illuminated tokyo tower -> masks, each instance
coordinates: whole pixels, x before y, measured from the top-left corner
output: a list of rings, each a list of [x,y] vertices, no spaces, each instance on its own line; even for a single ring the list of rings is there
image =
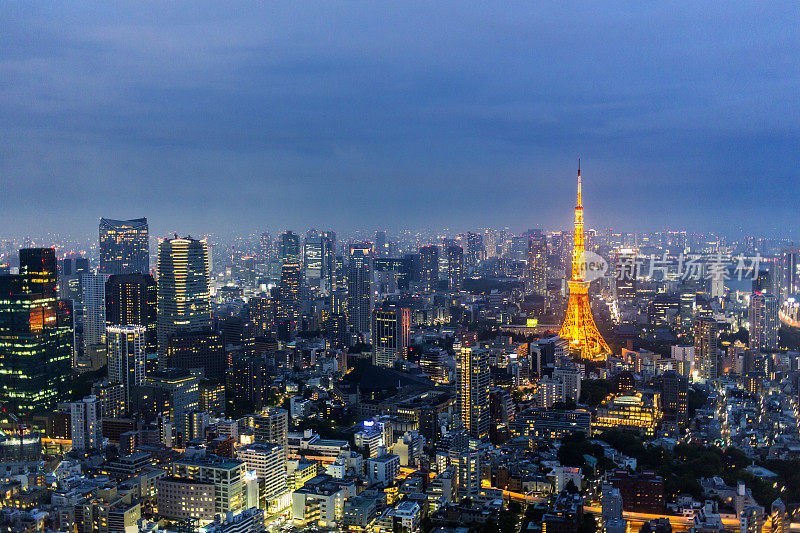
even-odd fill
[[[575,207],[575,223],[571,278],[568,282],[569,290],[569,298],[567,312],[559,335],[570,342],[570,350],[580,350],[582,358],[603,361],[611,351],[596,326],[591,312],[588,291],[590,283],[585,279],[586,269],[584,241],[583,214],[580,165],[579,160],[578,176],[577,203]]]

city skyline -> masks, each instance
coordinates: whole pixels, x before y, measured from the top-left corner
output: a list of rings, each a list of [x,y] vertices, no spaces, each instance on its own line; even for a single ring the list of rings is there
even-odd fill
[[[800,238],[793,173],[800,162],[800,4],[613,2],[379,2],[271,3],[267,2],[43,3],[0,4],[0,371],[0,533],[800,533]]]
[[[791,96],[800,76],[799,30],[787,22],[798,9],[795,4],[692,6],[679,10],[640,4],[579,10],[558,4],[512,4],[503,9],[438,3],[417,8],[330,4],[311,16],[288,5],[284,11],[246,4],[235,14],[208,3],[193,11],[178,3],[144,12],[128,6],[87,7],[40,4],[7,7],[8,29],[1,38],[0,73],[7,81],[0,100],[3,144],[0,171],[7,193],[2,201],[6,231],[26,233],[56,229],[88,234],[99,216],[153,218],[155,236],[179,229],[223,232],[235,227],[333,227],[343,232],[389,220],[396,227],[569,226],[570,184],[576,157],[583,156],[587,196],[593,198],[593,216],[587,227],[634,227],[646,231],[679,226],[695,231],[756,232],[796,236],[792,170],[798,166],[798,108]]]

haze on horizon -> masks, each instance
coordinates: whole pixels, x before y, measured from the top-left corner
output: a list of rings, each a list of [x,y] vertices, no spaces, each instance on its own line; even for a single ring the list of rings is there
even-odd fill
[[[574,202],[576,158],[582,156],[587,227],[648,231],[666,228],[796,235],[800,146],[800,3],[712,3],[615,2],[606,6],[572,2],[521,2],[475,6],[459,2],[282,4],[193,2],[96,4],[39,2],[5,3],[0,21],[0,234],[74,231],[95,235],[98,218],[149,217],[153,234],[303,229],[313,226],[347,232],[357,228],[389,228],[570,227]]]

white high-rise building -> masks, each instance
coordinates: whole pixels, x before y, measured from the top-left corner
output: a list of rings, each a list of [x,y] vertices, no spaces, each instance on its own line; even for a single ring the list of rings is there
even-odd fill
[[[88,352],[92,347],[106,344],[105,284],[109,277],[107,274],[100,274],[85,272],[81,278],[84,306],[83,341],[84,349]]]
[[[130,406],[131,394],[133,386],[143,384],[145,377],[146,345],[147,328],[143,326],[117,325],[107,326],[108,354],[108,371],[109,381],[113,383],[120,383],[124,386],[125,403],[126,411]]]
[[[87,396],[81,400],[70,403],[72,446],[74,450],[83,452],[93,448],[100,449],[102,445],[101,410],[101,402],[94,396]]]
[[[250,444],[238,450],[236,454],[239,459],[245,462],[248,471],[254,471],[257,477],[264,482],[263,492],[267,500],[274,499],[286,490],[287,468],[286,450],[284,446],[274,443],[267,444]]]

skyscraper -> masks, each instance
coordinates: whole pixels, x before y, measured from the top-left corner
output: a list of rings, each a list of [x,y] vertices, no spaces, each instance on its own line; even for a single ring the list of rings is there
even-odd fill
[[[457,370],[460,418],[465,430],[474,438],[481,439],[488,438],[490,421],[489,400],[490,376],[488,354],[485,349],[469,347],[462,347],[459,352]]]
[[[101,402],[94,396],[87,396],[81,400],[70,403],[72,449],[77,451],[84,452],[91,449],[100,449],[102,445],[101,406]]]
[[[575,209],[575,230],[573,242],[572,269],[571,278],[568,282],[569,290],[569,296],[567,312],[559,335],[569,341],[571,349],[580,350],[582,357],[595,360],[605,360],[606,354],[610,354],[611,350],[596,327],[591,311],[589,295],[589,283],[586,279],[586,266],[584,244],[582,193],[580,166],[578,172],[578,182],[577,201]]]
[[[718,378],[718,343],[719,325],[713,318],[707,317],[696,317],[694,321],[694,336],[695,358],[697,364],[699,376],[704,379],[709,380],[714,380]]]
[[[165,413],[176,427],[181,431],[183,444],[191,433],[191,412],[198,408],[199,400],[199,386],[197,377],[182,369],[168,369],[149,373],[145,378],[144,382],[145,390],[149,389],[157,391],[154,395],[166,396],[167,400],[165,407],[169,411]]]
[[[619,301],[630,301],[636,297],[638,269],[636,252],[630,249],[622,249],[616,253],[614,261],[614,278],[615,282],[616,296]]]
[[[541,296],[545,296],[547,292],[547,258],[548,254],[547,239],[541,230],[530,230],[528,240],[528,253],[526,269],[526,293]]]
[[[322,280],[324,284],[324,288],[330,293],[338,289],[336,278],[336,232],[328,230],[322,232],[321,237],[323,255],[322,270]]]
[[[56,291],[56,268],[55,253],[52,248],[20,249],[20,274],[0,276],[0,372],[3,376],[0,391],[0,404],[7,404],[12,412],[23,414],[53,410],[59,402],[67,401],[70,393],[69,380],[72,356],[72,335],[68,329],[59,327]]]
[[[358,333],[364,333],[370,331],[373,302],[372,286],[373,266],[372,247],[370,242],[352,244],[349,250],[347,312],[349,327]]]
[[[286,231],[281,236],[279,246],[279,258],[282,263],[301,263],[301,249],[299,236],[291,231]]]
[[[483,237],[481,234],[471,233],[467,233],[467,253],[466,264],[471,267],[475,266],[486,258],[486,250],[483,241]]]
[[[318,286],[322,277],[323,261],[323,243],[320,235],[317,230],[312,228],[307,232],[303,248],[303,263],[306,279],[311,286]]]
[[[128,220],[117,220],[102,218],[99,227],[100,263],[99,272],[105,274],[149,273],[149,239],[147,218]]]
[[[751,294],[748,312],[749,330],[749,346],[751,350],[768,351],[778,350],[779,340],[778,299],[772,294],[765,292],[755,292]]]
[[[464,266],[463,247],[456,245],[451,245],[447,247],[448,270],[448,285],[450,291],[455,292],[462,290],[464,281]]]
[[[177,331],[196,332],[211,329],[210,301],[210,277],[208,251],[205,241],[188,238],[176,238],[166,239],[159,242],[157,293],[157,335],[158,351],[160,358],[166,355],[169,336]]]
[[[102,351],[106,343],[106,321],[105,298],[105,286],[109,276],[101,273],[87,272],[82,275],[81,279],[84,307],[83,331],[84,351],[85,356],[89,357],[89,352],[93,350]]]
[[[131,398],[133,387],[144,383],[146,354],[145,350],[147,331],[145,327],[136,325],[111,325],[107,327],[108,343],[108,378],[111,383],[119,383],[123,385],[125,400],[125,410],[129,409],[131,405]]]
[[[687,425],[688,403],[688,380],[673,370],[664,373],[661,380],[662,388],[662,410],[664,423],[670,423],[674,424],[676,428],[683,428]]]
[[[157,313],[157,289],[156,282],[150,274],[135,274],[111,275],[105,285],[105,305],[106,325],[139,325],[145,327],[147,332],[147,353],[153,353],[157,351],[156,329]]]
[[[260,264],[267,264],[274,258],[274,244],[271,235],[267,231],[260,234],[258,254],[258,260]]]
[[[204,378],[223,380],[225,376],[226,366],[225,347],[222,337],[215,331],[193,332],[184,332],[178,331],[168,339],[168,347],[166,359],[166,367],[171,368],[194,369],[202,369]]]
[[[281,300],[279,318],[289,324],[290,336],[298,331],[300,323],[301,310],[302,266],[298,263],[284,263],[282,267],[281,278]]]
[[[376,366],[392,367],[397,359],[406,358],[409,339],[410,321],[410,310],[396,305],[386,305],[374,310],[372,326],[373,362]]]
[[[419,247],[420,261],[420,280],[422,292],[435,292],[438,285],[439,275],[438,247],[431,245]]]
[[[375,234],[375,244],[374,248],[376,257],[389,257],[389,247],[387,239],[386,232],[381,230],[377,230]]]
[[[83,303],[81,291],[81,278],[82,274],[89,271],[89,263],[87,258],[81,257],[70,257],[59,260],[58,285],[58,292],[60,297],[72,300],[76,303],[76,307]]]

